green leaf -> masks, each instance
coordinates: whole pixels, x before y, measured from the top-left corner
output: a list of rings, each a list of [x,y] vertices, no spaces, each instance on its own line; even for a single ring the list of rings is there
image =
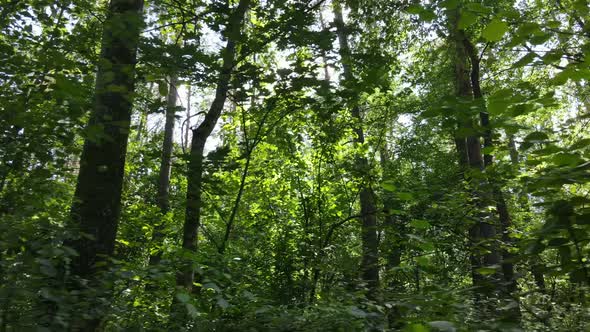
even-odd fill
[[[440,6],[443,8],[449,9],[453,9],[457,8],[459,4],[459,0],[445,0],[440,3]]]
[[[496,150],[495,147],[491,146],[489,146],[481,149],[481,152],[486,155],[492,155],[494,154]]]
[[[435,250],[435,246],[432,242],[428,241],[426,242],[422,242],[418,244],[418,247],[423,250],[427,252],[430,252]]]
[[[416,260],[417,265],[423,267],[427,267],[430,265],[430,261],[429,257],[425,256],[419,256],[421,257],[417,257]]]
[[[533,37],[529,38],[529,42],[534,45],[541,45],[548,41],[552,36],[550,33],[544,33],[545,32],[532,36]]]
[[[410,222],[410,224],[411,226],[417,229],[426,229],[430,227],[430,223],[426,220],[419,219],[415,219]]]
[[[485,6],[479,3],[474,3],[476,2],[472,3],[468,3],[464,6],[469,10],[475,12],[487,14],[492,12],[492,8]]]
[[[549,64],[557,62],[561,60],[563,54],[560,52],[553,51],[546,53],[542,58],[542,59],[545,64]]]
[[[520,19],[521,15],[521,12],[513,8],[503,8],[505,9],[501,9],[498,13],[498,17],[499,16],[506,18],[510,20],[516,20]],[[493,12],[493,10],[489,12]]]
[[[526,141],[530,141],[534,142],[539,141],[545,141],[549,138],[547,134],[543,132],[537,131],[536,131],[527,135],[524,140]]]
[[[587,0],[578,0],[574,2],[573,6],[575,10],[584,16],[588,15],[589,13],[589,8]]]
[[[570,149],[574,150],[587,148],[588,147],[590,146],[590,138],[585,138],[577,141],[573,144],[571,145]]]
[[[482,32],[482,35],[486,40],[494,42],[500,41],[508,30],[508,24],[498,19],[493,19],[484,29]]]
[[[424,12],[424,8],[418,4],[412,4],[407,7],[406,12],[407,12],[411,14],[420,14],[423,10]]]
[[[387,211],[388,215],[403,215],[404,213],[404,211],[403,210],[395,209],[390,209]]]
[[[479,274],[484,275],[491,275],[497,272],[497,269],[494,267],[482,267],[477,269],[476,268],[476,272]]]
[[[569,67],[555,75],[553,79],[553,83],[557,85],[561,85],[566,83],[570,79],[574,81],[578,81],[590,78],[590,70],[586,69],[580,69],[573,66],[569,66]]]
[[[168,84],[165,83],[167,82],[158,82],[158,90],[160,95],[163,96],[167,96],[168,92]]]
[[[436,14],[434,13],[432,9],[422,7],[421,5],[417,4],[412,4],[407,7],[406,11],[410,14],[418,15],[422,21],[426,21],[426,22],[434,20],[436,18]]]
[[[212,290],[216,292],[221,292],[221,290],[218,285],[212,282],[207,283],[203,284],[203,288],[208,290]]]
[[[559,153],[552,158],[553,163],[560,166],[575,166],[580,163],[584,161],[582,159],[579,155],[572,153]]]
[[[557,21],[553,21],[555,20],[551,21],[548,21],[546,24],[546,26],[550,28],[555,29],[559,28],[561,26],[561,22]]]
[[[543,34],[543,33],[538,23],[530,22],[526,22],[528,23],[523,23],[518,29],[517,31],[517,35],[527,38],[531,36],[532,35],[538,35]]]
[[[497,100],[491,99],[488,101],[488,105],[487,109],[490,114],[495,115],[499,115],[506,111],[509,108],[510,104],[508,101],[504,100]]]
[[[399,192],[398,191],[397,196],[400,200],[407,201],[411,200],[413,199],[413,195],[411,193],[405,192]]]
[[[390,181],[386,181],[381,183],[382,187],[382,188],[387,191],[394,192],[396,190],[396,186]]]
[[[419,16],[422,21],[428,22],[432,21],[436,18],[436,14],[430,9],[426,9],[419,13]]]
[[[522,67],[532,62],[537,56],[537,54],[533,52],[529,53],[528,53],[516,62],[515,61],[514,66],[515,68]]]
[[[458,28],[460,29],[464,29],[474,24],[477,20],[477,15],[469,11],[466,11],[462,10],[459,19],[458,24]]]

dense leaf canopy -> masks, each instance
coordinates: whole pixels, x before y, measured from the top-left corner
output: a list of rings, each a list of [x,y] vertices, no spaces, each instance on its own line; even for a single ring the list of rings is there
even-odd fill
[[[590,6],[588,0],[108,0],[0,0],[0,331],[588,331],[590,327],[590,66]]]

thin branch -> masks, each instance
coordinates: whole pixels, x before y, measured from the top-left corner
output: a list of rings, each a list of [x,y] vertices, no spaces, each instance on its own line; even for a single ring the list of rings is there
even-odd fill
[[[490,42],[486,43],[479,56],[478,61],[480,62],[482,59],[485,52],[489,46],[490,44]]]
[[[322,244],[322,249],[323,249],[328,246],[328,245],[335,230],[343,225],[349,221],[361,218],[367,215],[375,214],[376,213],[380,211],[373,211],[373,212],[365,214],[361,214],[353,215],[347,217],[331,225]]]
[[[213,12],[213,9],[209,9],[194,15],[190,17],[177,22],[173,22],[164,24],[157,26],[144,30],[144,32],[149,32],[171,26],[182,25],[193,22]]]
[[[192,116],[188,117],[183,121],[182,126],[184,126],[185,125],[187,121],[196,116],[205,114],[208,112],[206,111],[202,111],[191,115]],[[194,130],[193,128],[189,128],[189,129]]]

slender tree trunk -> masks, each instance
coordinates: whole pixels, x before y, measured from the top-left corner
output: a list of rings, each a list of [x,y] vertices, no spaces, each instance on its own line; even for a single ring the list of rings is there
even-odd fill
[[[472,242],[472,252],[470,256],[473,284],[478,290],[478,294],[486,298],[493,295],[497,290],[498,279],[496,272],[490,276],[482,274],[480,268],[500,265],[500,257],[495,244],[496,228],[491,217],[484,211],[492,197],[488,194],[486,180],[480,175],[486,165],[482,155],[480,139],[478,133],[470,133],[464,142],[462,137],[456,137],[455,142],[459,156],[460,167],[465,171],[465,179],[469,181],[473,191],[474,206],[477,210],[476,220],[469,230],[469,235]],[[454,39],[455,47],[455,73],[457,97],[468,100],[473,98],[474,92],[479,94],[478,86],[473,87],[470,78],[467,61],[469,54],[464,43],[465,37],[463,31],[458,28],[459,12],[454,12],[451,18],[451,34]],[[474,121],[468,115],[458,114],[462,118],[459,122],[461,127],[475,132]]]
[[[405,227],[400,219],[394,215],[387,212],[391,209],[395,208],[395,202],[391,196],[386,193],[382,198],[383,200],[384,210],[386,214],[383,221],[383,228],[385,235],[385,251],[384,256],[386,260],[387,272],[391,271],[399,267],[401,263],[402,254],[404,248],[402,239],[405,233]],[[402,329],[400,310],[399,306],[394,305],[387,310],[387,320],[390,328],[398,329]],[[387,169],[390,162],[390,157],[386,145],[380,149],[380,161],[384,179],[386,180]],[[397,293],[403,289],[403,284],[393,276],[396,274],[390,272],[389,275],[388,291]]]
[[[325,50],[322,50],[321,53],[323,65],[324,75],[324,80],[329,83],[330,81],[329,66],[326,53]],[[322,30],[325,30],[326,28],[324,20],[321,9],[319,12],[320,27],[321,25]]]
[[[372,299],[376,299],[378,295],[379,281],[378,246],[377,225],[375,195],[370,183],[370,179],[367,174],[369,173],[369,165],[367,157],[363,156],[357,156],[355,162],[358,173],[363,175],[360,191],[360,199],[362,226],[362,260],[361,264],[362,278],[367,284],[368,288],[368,298]],[[348,43],[348,36],[342,14],[342,10],[338,1],[334,2],[334,22],[339,43],[339,51],[341,58],[344,76],[347,81],[354,82],[354,75],[351,68],[350,49]],[[350,110],[354,123],[353,129],[355,133],[354,142],[360,145],[364,144],[365,140],[360,112],[358,105],[358,100],[355,100]]]
[[[483,97],[480,86],[480,68],[479,59],[473,46],[463,32],[460,32],[463,42],[463,48],[466,55],[470,59],[471,65],[470,79],[471,83],[473,100],[481,102],[483,108]],[[508,211],[504,200],[503,195],[496,184],[494,179],[488,178],[487,181],[491,186],[493,198],[496,202],[498,212],[502,226],[510,223]],[[475,166],[482,170],[492,165],[492,155],[488,153],[484,154],[482,160],[481,144],[478,137],[472,135],[468,140],[476,141],[477,147],[473,146],[473,154],[477,154],[477,159],[476,163],[471,163],[472,168]],[[481,126],[484,128],[484,147],[488,148],[492,148],[492,136],[489,121],[489,116],[487,112],[483,111],[479,113]],[[496,236],[496,228],[494,224],[489,222],[484,222],[480,224],[480,234],[484,239],[494,241]],[[488,266],[500,263],[500,258],[494,248],[494,252],[490,253],[494,257],[484,258],[484,263]],[[509,230],[502,228],[503,234]],[[483,187],[482,190],[488,191]],[[513,275],[513,272],[509,274]]]
[[[245,12],[249,6],[250,0],[241,0],[232,14],[226,31],[228,39],[226,46],[222,52],[223,61],[216,89],[215,97],[203,121],[193,132],[187,178],[188,182],[186,210],[182,246],[186,253],[181,268],[177,274],[177,287],[189,292],[193,289],[194,274],[193,257],[197,250],[198,229],[200,225],[200,211],[202,203],[201,197],[203,169],[203,154],[206,141],[212,132],[222,112],[227,96],[230,80],[236,60],[236,44],[239,40]]]
[[[137,124],[137,130],[135,140],[137,143],[141,143],[142,135],[147,118],[147,114],[146,110],[141,110],[138,126]]]
[[[191,114],[191,102],[192,86],[189,84],[187,87],[187,98],[186,119],[186,129],[184,133],[184,139],[183,144],[184,144],[183,148],[183,152],[187,149],[189,148],[189,132],[191,125],[191,120],[190,122]]]
[[[177,98],[177,77],[171,75],[169,85],[165,121],[164,138],[162,148],[162,153],[159,172],[157,194],[157,203],[163,217],[170,211],[169,195],[170,179],[172,162],[171,164],[173,145],[173,138],[175,122],[175,117]],[[160,246],[163,238],[163,232],[165,225],[161,223],[154,227],[154,232],[152,241],[156,246]],[[162,251],[158,248],[155,254],[150,256],[150,265],[156,265],[161,261]]]
[[[510,236],[511,218],[504,195],[496,178],[493,177],[488,179],[492,189],[497,211],[499,217],[502,235],[502,241],[505,246],[512,246],[513,242]],[[466,36],[464,36],[464,45],[470,59],[471,65],[471,79],[474,99],[482,102],[482,107],[484,107],[483,96],[480,85],[480,61],[474,46]],[[506,291],[511,294],[517,291],[517,282],[514,270],[514,262],[515,258],[506,247],[501,250],[502,258],[502,268],[504,280],[506,284]],[[489,148],[493,147],[492,132],[490,125],[489,114],[485,110],[479,113],[481,126],[484,128],[484,147]],[[484,155],[484,167],[489,168],[493,162],[493,157],[489,152]]]
[[[388,250],[386,257],[388,270],[389,269],[395,268],[400,266],[403,249],[401,238],[404,232],[403,227],[400,220],[391,214],[387,213],[384,217],[383,222]],[[383,172],[386,173],[388,162],[389,164],[389,155],[386,148],[384,147],[380,149],[380,161]],[[384,211],[394,207],[394,200],[386,195],[383,197]],[[389,286],[395,287],[398,282],[391,282]],[[386,179],[384,175],[384,180]]]
[[[495,177],[492,169],[490,169],[493,163],[493,157],[488,151],[484,155],[484,168],[488,169],[487,181],[492,193],[492,197],[495,202],[500,223],[501,235],[503,246],[501,250],[501,264],[503,280],[505,285],[503,294],[505,298],[512,303],[516,303],[516,307],[507,312],[507,317],[512,321],[520,322],[519,300],[511,297],[518,289],[516,276],[514,270],[514,260],[517,258],[509,251],[509,246],[513,246],[513,242],[510,236],[511,218],[505,198],[497,178]],[[466,35],[462,34],[463,38],[463,45],[471,63],[471,69],[470,78],[472,87],[473,97],[476,102],[480,102],[480,106],[483,110],[479,113],[481,127],[484,128],[484,148],[493,148],[492,131],[490,123],[489,115],[485,109],[485,103],[481,89],[480,82],[480,59],[474,46]],[[482,235],[487,237],[489,235],[491,239],[495,238],[495,226],[492,224],[486,224],[490,227],[494,228],[493,232]]]
[[[140,110],[140,115],[135,141],[141,145],[141,142],[144,129],[147,125],[148,115],[148,108],[144,108]],[[150,82],[148,86],[148,93],[152,93],[154,83]]]
[[[241,176],[239,188],[233,205],[229,219],[227,221],[226,227],[223,239],[218,250],[219,254],[224,254],[225,250],[226,250],[233,227],[237,213],[244,190],[249,169],[253,147],[248,149],[246,162]]]
[[[158,191],[157,202],[160,209],[163,214],[167,213],[170,209],[169,200],[169,191],[171,168],[171,161],[173,146],[173,138],[175,122],[175,115],[177,100],[177,76],[171,76],[170,79],[167,99],[167,103],[165,125],[164,138],[162,148],[162,153],[158,181]]]
[[[70,215],[75,225],[84,236],[79,239],[65,243],[78,252],[79,256],[74,258],[71,265],[71,273],[83,279],[93,279],[100,262],[108,262],[114,251],[119,215],[125,161],[131,116],[137,46],[142,24],[143,0],[112,0],[103,29],[101,57],[96,78],[95,101],[88,125],[89,132],[99,131],[99,134],[87,137],[83,147],[77,184]],[[97,321],[88,321],[79,330],[91,331],[96,328]]]

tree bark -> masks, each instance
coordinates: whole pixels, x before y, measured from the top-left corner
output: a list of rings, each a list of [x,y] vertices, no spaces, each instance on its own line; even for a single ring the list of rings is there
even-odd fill
[[[148,107],[140,109],[139,122],[137,126],[137,131],[135,139],[135,141],[141,145],[142,137],[144,131],[144,127],[147,127],[147,124],[149,107]],[[150,82],[148,86],[148,93],[152,93],[154,83]]]
[[[228,38],[226,46],[222,52],[222,66],[219,76],[214,99],[203,121],[193,132],[187,177],[188,183],[185,221],[184,225],[182,246],[185,252],[181,269],[177,272],[177,287],[190,292],[194,281],[194,269],[192,256],[197,250],[198,229],[200,225],[200,211],[202,203],[201,199],[203,168],[203,154],[206,141],[212,132],[222,112],[227,96],[230,80],[236,60],[236,50],[244,20],[244,15],[250,4],[250,0],[240,0],[230,19],[226,32]]]
[[[481,275],[479,268],[500,265],[500,257],[495,244],[496,228],[490,217],[484,210],[490,200],[485,179],[479,174],[485,169],[485,161],[482,155],[480,139],[478,133],[473,132],[467,136],[463,147],[463,137],[455,137],[455,143],[459,157],[460,168],[467,171],[464,176],[470,183],[473,189],[474,206],[477,210],[476,220],[469,230],[469,234],[472,244],[472,252],[470,256],[473,283],[479,293],[485,297],[492,295],[497,289],[497,274],[495,273],[491,276]],[[465,45],[466,35],[458,27],[459,13],[455,12],[451,17],[451,30],[455,45],[455,64],[456,96],[461,99],[472,99],[476,95],[482,95],[478,85],[473,85],[474,70],[468,71],[468,65],[469,51]],[[468,115],[460,114],[459,126],[475,132],[474,120]],[[475,74],[479,75],[479,66]]]
[[[171,170],[172,165],[171,161],[173,146],[173,138],[175,122],[175,117],[177,98],[177,77],[171,75],[167,97],[167,103],[165,121],[164,138],[162,146],[162,154],[160,162],[160,166],[158,179],[157,198],[157,204],[163,217],[170,211],[169,193]],[[163,237],[162,233],[165,225],[161,223],[154,226],[152,242],[157,246],[161,245]],[[158,247],[157,252],[150,256],[150,265],[157,265],[161,260],[162,252]]]
[[[501,238],[504,246],[512,246],[513,242],[510,236],[511,218],[504,195],[495,177],[487,179],[491,185],[498,215],[502,234]],[[473,88],[473,99],[482,101],[483,108],[483,96],[480,85],[480,61],[474,46],[468,38],[464,35],[464,44],[471,63],[471,80]],[[506,247],[501,250],[502,258],[502,270],[507,293],[511,294],[517,290],[517,282],[514,270],[514,262],[515,258]],[[481,125],[484,129],[484,147],[489,148],[493,147],[492,132],[490,125],[489,114],[484,110],[480,112],[480,121]],[[489,168],[493,162],[493,157],[489,152],[484,154],[484,167]]]
[[[71,217],[76,228],[81,232],[82,238],[65,243],[76,250],[79,255],[72,260],[70,273],[83,279],[92,279],[102,264],[96,264],[103,261],[107,264],[114,251],[118,223],[125,162],[133,99],[136,56],[142,21],[143,0],[111,0],[107,18],[104,24],[100,59],[96,78],[95,101],[88,125],[88,135],[85,140],[80,162],[80,169],[75,193],[71,209]],[[89,331],[96,328],[96,321],[79,329]]]
[[[396,208],[394,199],[389,195],[386,192],[382,198],[383,202],[385,215],[383,221],[383,229],[385,233],[385,253],[381,253],[385,257],[387,270],[389,272],[399,267],[404,249],[403,241],[405,232],[405,227],[402,219],[388,212],[391,209]],[[390,327],[396,329],[402,329],[400,310],[399,305],[394,305],[387,310],[387,320]],[[380,150],[380,161],[383,174],[383,180],[387,180],[386,176],[388,167],[390,163],[390,154],[388,153],[387,146],[383,146]],[[386,286],[390,292],[400,292],[404,288],[402,282],[394,277],[396,273],[389,273],[389,281]]]
[[[158,205],[162,213],[164,214],[168,212],[170,208],[169,197],[169,191],[171,168],[171,161],[173,146],[173,137],[175,121],[175,116],[177,97],[177,78],[171,75],[170,79],[167,99],[167,103],[165,125],[164,138],[162,148],[162,153],[158,181],[158,195],[157,199]]]
[[[386,254],[387,268],[390,269],[399,267],[401,263],[401,256],[403,252],[402,237],[404,233],[404,226],[400,220],[390,213],[386,213],[383,220],[383,224],[385,231],[386,241],[388,249]],[[390,161],[386,146],[380,149],[380,161],[383,172],[386,173],[387,167]],[[385,211],[394,207],[395,201],[389,196],[384,194],[383,201]],[[391,281],[389,285],[391,287],[397,286],[397,282]],[[388,179],[384,175],[384,180]]]
[[[188,143],[189,137],[189,132],[191,125],[191,120],[190,122],[191,114],[191,102],[192,86],[189,84],[187,87],[187,98],[186,119],[186,129],[184,133],[183,148],[183,152],[185,152],[189,147],[189,141]]]
[[[71,210],[71,217],[80,231],[92,237],[91,241],[83,238],[70,244],[79,253],[79,257],[72,262],[72,272],[81,277],[87,277],[93,274],[95,264],[106,256],[112,256],[120,211],[120,203],[128,136],[130,125],[137,45],[142,24],[143,0],[112,0],[109,9],[109,14],[105,22],[102,40],[101,60],[99,64],[96,81],[94,106],[88,125],[88,131],[101,131],[85,139],[76,189]]]
[[[369,299],[376,299],[378,294],[379,282],[378,247],[377,225],[375,195],[370,183],[369,172],[369,164],[366,156],[357,156],[355,162],[356,168],[363,177],[360,192],[360,201],[362,225],[362,260],[361,264],[362,278],[367,284],[368,290],[367,295]],[[350,49],[348,43],[348,36],[342,14],[342,10],[338,1],[334,2],[334,22],[339,43],[339,49],[343,70],[344,77],[346,81],[353,82],[355,78],[351,66],[351,60]],[[360,112],[358,105],[358,100],[355,100],[350,110],[354,123],[353,131],[355,132],[354,142],[360,145],[364,144],[365,140]]]

